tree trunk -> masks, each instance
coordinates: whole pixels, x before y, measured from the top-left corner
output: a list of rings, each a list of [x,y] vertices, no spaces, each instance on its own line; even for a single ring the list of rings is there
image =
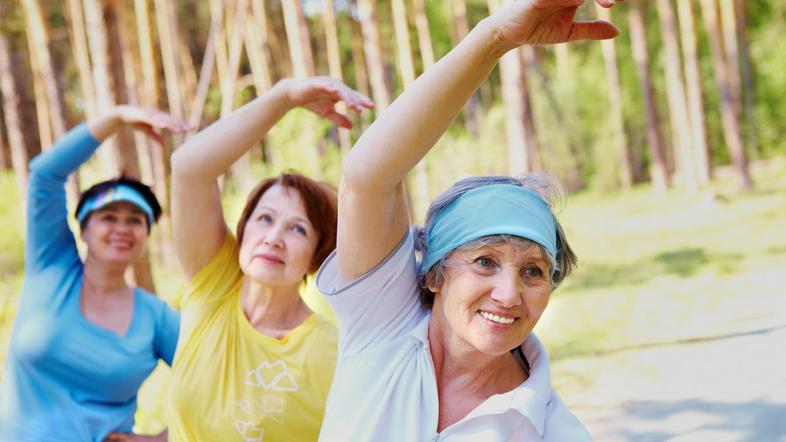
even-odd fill
[[[692,136],[695,158],[696,174],[699,185],[704,186],[708,185],[711,177],[711,168],[706,138],[704,107],[702,92],[701,77],[698,60],[698,48],[696,38],[693,0],[682,0],[677,2],[682,41],[682,45],[685,65],[685,74]]]
[[[79,74],[81,89],[83,94],[86,113],[86,117],[89,119],[95,118],[98,114],[97,107],[97,101],[88,49],[84,18],[82,7],[81,0],[67,0],[68,8],[68,13],[66,14],[74,61]]]
[[[674,144],[680,178],[689,192],[694,193],[698,190],[698,183],[696,179],[692,138],[682,73],[676,21],[671,0],[657,0],[657,6],[664,46],[663,58],[673,134]]]
[[[336,22],[336,18],[333,0],[325,0],[324,8],[324,20],[327,54],[330,76],[343,81],[343,75],[341,65],[340,49]],[[348,153],[351,146],[351,140],[350,131],[342,128],[338,128],[339,145],[343,154]],[[339,103],[338,110],[343,113],[347,114],[347,106],[343,103]],[[360,62],[355,59],[355,63]]]
[[[734,105],[730,82],[727,76],[726,62],[723,58],[723,47],[721,33],[719,26],[715,0],[701,0],[702,14],[709,39],[711,56],[712,56],[716,82],[721,96],[721,114],[723,125],[724,140],[729,151],[734,165],[739,175],[741,186],[745,189],[751,189],[752,185],[747,158],[744,150],[738,121],[734,112]]]
[[[748,146],[755,155],[761,155],[758,137],[758,131],[755,110],[755,95],[753,75],[754,75],[754,70],[749,48],[750,47],[748,29],[747,1],[739,0],[735,0],[739,33],[739,38],[740,58],[742,69],[743,107],[747,125],[747,138]]]
[[[622,94],[616,56],[616,48],[614,40],[603,40],[601,44],[604,57],[609,98],[609,110],[612,126],[612,137],[619,165],[619,183],[623,189],[630,189],[633,183],[633,175],[629,150],[625,133],[622,105]],[[596,3],[596,9],[599,20],[611,21],[611,11]]]
[[[64,98],[58,75],[60,71],[57,67],[51,51],[49,33],[39,0],[24,0],[23,3],[29,35],[28,44],[36,48],[30,50],[36,57],[35,65],[41,77],[46,98],[46,106],[38,114],[43,118],[48,118],[51,125],[53,141],[65,135],[68,126],[67,117],[68,110]],[[79,195],[78,172],[75,172],[69,176],[67,187],[68,202],[75,207]],[[41,147],[49,147],[49,143]]]
[[[741,121],[742,111],[741,86],[738,38],[737,16],[736,15],[735,0],[719,0],[721,17],[721,26],[723,37],[725,56],[728,72],[728,76],[730,87],[730,91],[734,105],[734,110],[737,116],[738,121]]]
[[[171,21],[169,17],[168,2],[161,2],[155,1],[153,4],[161,54],[163,64],[165,87],[169,109],[169,112],[176,117],[180,118],[184,118],[185,114],[185,108],[181,94],[180,83],[180,78],[181,74],[178,61],[177,36],[171,26]],[[179,145],[182,137],[175,137],[174,145]]]
[[[19,93],[20,89],[18,84],[6,32],[0,32],[0,94],[2,98],[3,114],[11,157],[11,161],[15,174],[17,184],[23,196],[26,194],[28,171],[27,167],[30,158],[24,136],[25,131],[22,123],[23,119],[19,111],[22,106],[22,101]],[[4,17],[4,6],[0,5],[0,18]]]
[[[655,95],[651,80],[649,52],[647,45],[645,23],[642,10],[645,4],[642,0],[633,0],[628,7],[630,32],[634,59],[637,67],[647,118],[647,139],[650,158],[650,172],[653,189],[659,193],[665,193],[670,185],[666,156],[660,121],[655,100]]]
[[[216,47],[220,42],[220,31],[223,21],[223,9],[218,9],[215,15],[211,8],[211,22],[208,34],[205,51],[202,62],[194,103],[189,116],[188,120],[191,125],[195,127],[200,127],[202,115],[207,98],[209,88],[212,78],[217,56],[216,51]]]
[[[398,57],[398,63],[403,89],[410,87],[415,81],[416,76],[409,37],[409,29],[406,8],[404,0],[391,0],[391,6]],[[413,172],[408,181],[409,199],[412,203],[413,219],[421,219],[427,209],[429,200],[428,189],[428,174],[424,157],[415,167]]]
[[[295,77],[308,77],[313,76],[315,71],[314,67],[313,54],[309,38],[309,33],[306,21],[300,0],[281,0],[285,24],[287,39]]]
[[[454,46],[468,34],[469,30],[469,25],[467,17],[466,6],[465,0],[454,0],[452,3],[452,25],[453,42]],[[469,99],[463,110],[465,126],[471,135],[476,138],[479,133],[480,127],[480,92],[476,91]]]
[[[508,175],[516,175],[530,172],[530,168],[526,138],[523,122],[524,109],[522,98],[524,92],[522,88],[522,74],[520,58],[518,51],[513,50],[504,55],[499,62],[500,68],[502,95],[505,108],[505,119],[508,161]],[[501,6],[502,1],[496,0],[488,0],[488,6],[491,14],[495,13]]]
[[[533,46],[529,45],[525,45],[520,48],[522,67],[522,72],[521,81],[523,109],[522,122],[524,129],[528,151],[529,167],[532,172],[542,172],[543,168],[541,150],[537,129],[535,123],[534,112],[530,90],[529,74],[537,62]]]
[[[372,96],[370,91],[369,80],[365,55],[363,48],[363,40],[361,27],[359,22],[351,18],[351,46],[353,62],[355,82],[355,89],[367,96]],[[364,112],[360,115],[361,127],[360,127],[362,133],[370,124],[371,112]]]
[[[275,9],[275,4],[279,3],[279,8],[282,7],[279,2],[267,2],[267,11],[269,19],[269,30],[268,37],[272,55],[272,60],[276,60],[273,65],[277,78],[292,77],[294,72],[287,45],[286,37],[283,39],[279,36],[286,35],[286,26],[283,20],[283,12],[279,11]]]
[[[375,105],[375,111],[377,115],[381,114],[391,103],[391,94],[385,78],[384,65],[384,61],[383,57],[376,11],[376,2],[373,0],[358,0],[357,4],[359,17],[363,39],[363,44]]]
[[[413,0],[413,2],[415,13],[415,21],[418,38],[421,57],[424,71],[426,70],[434,64],[435,60],[429,27],[429,21],[424,0]]]
[[[273,86],[274,80],[271,68],[272,60],[268,38],[268,26],[264,0],[251,0],[251,15],[247,17],[245,28],[245,46],[254,80],[255,88],[258,96]]]

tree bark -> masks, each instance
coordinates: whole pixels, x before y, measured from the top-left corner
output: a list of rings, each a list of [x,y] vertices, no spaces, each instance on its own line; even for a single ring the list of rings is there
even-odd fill
[[[696,38],[693,0],[682,0],[677,2],[685,67],[685,74],[694,154],[694,163],[696,167],[696,175],[700,186],[708,186],[711,176],[711,168],[706,138],[704,103],[702,93],[701,77],[698,60],[698,47]]]
[[[630,189],[633,183],[633,175],[630,155],[627,144],[622,106],[622,93],[617,62],[616,46],[614,40],[603,40],[601,44],[604,57],[609,101],[609,111],[612,122],[612,135],[619,165],[618,176],[620,186],[624,189]],[[597,17],[602,20],[611,21],[611,12],[596,3]]]
[[[251,0],[251,15],[247,17],[245,29],[245,41],[246,51],[254,79],[255,88],[258,96],[272,87],[274,80],[271,68],[272,60],[268,38],[268,26],[264,0]]]
[[[735,0],[719,0],[721,17],[721,25],[725,54],[725,58],[728,71],[728,76],[730,87],[730,91],[734,106],[734,110],[738,120],[741,121],[742,111],[741,86],[737,19],[735,7]]]
[[[505,122],[507,143],[508,165],[508,175],[517,175],[531,172],[528,151],[528,147],[523,122],[524,109],[522,97],[524,93],[522,89],[522,72],[519,52],[514,50],[504,55],[499,62],[503,100],[505,108]],[[487,0],[488,6],[491,14],[495,13],[501,6],[502,2],[498,0]]]
[[[629,25],[634,59],[637,67],[640,84],[642,91],[647,119],[647,139],[650,158],[650,173],[653,189],[659,193],[665,193],[671,184],[668,173],[667,160],[659,117],[656,104],[654,91],[651,80],[649,51],[647,45],[645,23],[643,16],[644,1],[638,0],[633,0],[628,8],[629,18]]]
[[[11,157],[11,163],[13,167],[17,184],[23,196],[26,194],[28,171],[27,167],[30,157],[26,146],[22,116],[19,111],[23,105],[19,93],[20,89],[17,80],[17,75],[14,71],[10,47],[6,33],[0,31],[0,94],[2,98],[3,114]],[[0,5],[0,19],[4,16],[3,10],[4,6]]]
[[[328,64],[331,77],[344,81],[341,65],[340,49],[336,21],[336,17],[333,0],[325,0],[324,5],[324,21]],[[348,153],[351,146],[351,135],[349,130],[341,128],[337,128],[340,148],[343,154]],[[347,108],[343,103],[339,103],[339,111],[346,114]],[[356,64],[360,60],[355,60]]]
[[[740,59],[742,68],[743,108],[747,126],[746,130],[748,146],[754,154],[761,155],[758,138],[758,128],[755,109],[754,68],[749,48],[750,46],[748,28],[747,1],[742,0],[735,0],[739,33],[739,37]]]
[[[673,132],[674,145],[680,177],[688,192],[695,193],[698,189],[698,183],[696,178],[694,160],[692,136],[683,80],[676,21],[671,0],[657,0],[657,7],[664,47],[663,59],[666,78],[667,91]]]
[[[351,18],[351,46],[353,62],[355,85],[355,89],[367,96],[372,96],[369,84],[369,77],[367,69],[367,64],[363,47],[363,40],[361,27],[359,22]],[[360,115],[360,127],[362,133],[369,125],[371,117],[369,112],[365,112]]]
[[[98,115],[96,95],[88,49],[83,10],[81,0],[67,0],[68,8],[67,19],[72,51],[74,58],[74,62],[78,71],[81,89],[84,96],[84,100],[86,115],[88,119],[94,118]]]
[[[465,0],[453,0],[451,9],[453,42],[454,46],[466,36],[469,31],[469,25],[467,17],[466,6]],[[465,126],[471,135],[475,137],[479,134],[480,126],[480,92],[476,91],[469,99],[463,110]]]
[[[375,110],[377,115],[383,112],[391,103],[391,93],[386,82],[384,68],[384,61],[383,57],[376,11],[376,2],[373,0],[358,0],[357,4],[358,8],[358,14],[361,25],[361,29],[363,37],[363,44],[367,67],[370,77],[371,87],[375,104]]]
[[[734,110],[734,105],[730,82],[727,76],[726,62],[723,58],[723,44],[719,26],[715,0],[701,0],[702,14],[710,44],[710,50],[714,66],[716,83],[721,97],[721,114],[723,125],[724,139],[736,170],[739,176],[741,188],[752,189],[752,184],[747,157],[744,151],[739,125]]]
[[[309,77],[314,75],[315,70],[314,65],[313,54],[309,38],[309,34],[307,25],[300,0],[281,0],[288,44],[295,77]]]
[[[534,172],[542,172],[543,168],[541,150],[541,146],[539,141],[537,128],[535,123],[534,110],[532,102],[530,83],[530,75],[537,62],[534,46],[526,45],[520,48],[522,67],[521,83],[523,108],[522,122],[526,139],[526,143],[528,150],[529,169]]]

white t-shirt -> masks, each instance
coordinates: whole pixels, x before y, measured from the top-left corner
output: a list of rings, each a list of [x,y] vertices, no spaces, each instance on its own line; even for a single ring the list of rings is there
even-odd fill
[[[534,440],[559,441],[586,441],[592,438],[579,420],[566,408],[551,387],[548,357],[539,339],[532,332],[520,347],[530,366],[530,377],[517,388],[506,393],[491,396],[460,421],[437,433],[439,403],[435,373],[428,342],[428,326],[432,312],[419,304],[413,236],[409,233],[390,255],[369,273],[341,287],[339,282],[335,252],[326,260],[317,276],[317,286],[334,308],[339,325],[339,354],[334,381],[327,404],[319,441],[482,441],[486,442]]]

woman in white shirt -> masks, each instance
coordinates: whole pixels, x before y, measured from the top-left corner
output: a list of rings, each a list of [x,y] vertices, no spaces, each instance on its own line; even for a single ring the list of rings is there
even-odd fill
[[[576,260],[548,203],[556,189],[541,178],[483,177],[461,181],[431,204],[425,228],[410,230],[403,178],[422,159],[474,91],[480,86],[503,54],[523,44],[548,44],[584,39],[614,38],[618,32],[610,22],[574,22],[575,11],[585,0],[521,0],[484,20],[454,49],[419,78],[364,134],[344,162],[344,175],[339,193],[339,217],[337,251],[321,268],[316,283],[335,310],[339,324],[339,358],[320,438],[329,441],[442,440],[502,441],[540,439],[555,441],[590,440],[589,434],[577,418],[566,409],[551,387],[547,355],[537,337],[531,332],[548,303],[551,292],[569,273]],[[602,6],[612,7],[612,0],[597,0]]]

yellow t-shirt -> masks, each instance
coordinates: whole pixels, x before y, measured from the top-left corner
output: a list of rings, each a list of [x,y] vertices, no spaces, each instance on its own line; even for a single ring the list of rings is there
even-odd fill
[[[281,340],[259,333],[248,321],[241,307],[240,295],[243,276],[238,263],[238,248],[234,238],[227,234],[227,239],[211,262],[195,276],[182,292],[180,338],[173,365],[167,407],[170,441],[229,441],[252,442],[287,441],[317,441],[327,397],[335,369],[337,342],[337,329],[318,315],[312,315]]]

